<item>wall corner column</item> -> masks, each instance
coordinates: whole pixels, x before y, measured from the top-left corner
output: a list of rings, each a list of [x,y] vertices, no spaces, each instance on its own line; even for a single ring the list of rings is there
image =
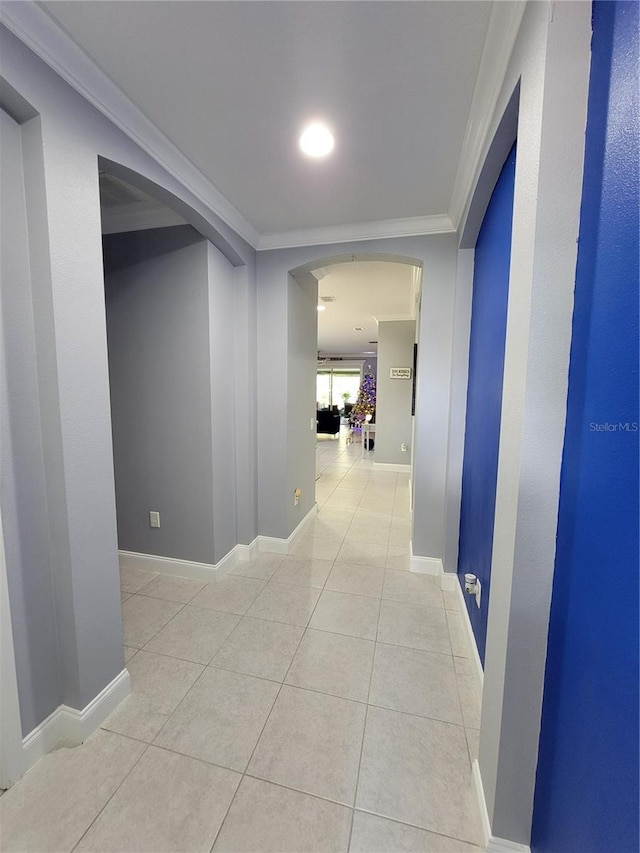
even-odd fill
[[[492,836],[527,846],[530,839],[554,562],[560,473],[565,427],[568,368],[582,180],[591,30],[591,3],[582,2],[552,4],[529,4],[514,52],[521,88],[501,430],[492,565],[492,582],[487,639],[479,763]]]
[[[63,131],[37,119],[23,127],[23,146],[38,373],[51,560],[57,627],[62,703],[82,711],[123,669],[122,635],[110,415],[97,159],[73,135],[73,128]]]

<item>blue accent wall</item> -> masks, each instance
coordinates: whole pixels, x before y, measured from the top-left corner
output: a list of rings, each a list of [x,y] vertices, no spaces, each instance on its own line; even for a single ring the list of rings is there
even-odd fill
[[[484,664],[491,566],[501,412],[511,241],[516,152],[515,145],[508,156],[497,182],[486,212],[476,245],[473,288],[464,459],[463,465],[458,575],[464,588],[464,574],[470,572],[478,576],[482,585],[481,608],[477,608],[474,597],[465,596],[466,603],[481,659]]]
[[[558,534],[531,848],[538,853],[638,853],[638,824],[638,687],[639,669],[638,646],[638,327],[639,233],[638,4],[630,2],[596,2],[593,7],[593,38],[584,177],[569,380],[568,406],[561,483]]]

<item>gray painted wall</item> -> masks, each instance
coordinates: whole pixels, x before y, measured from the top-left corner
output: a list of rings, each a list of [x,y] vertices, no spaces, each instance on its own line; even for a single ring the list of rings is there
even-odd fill
[[[212,469],[209,478],[212,488],[213,510],[213,555],[206,562],[219,562],[238,542],[237,534],[236,427],[238,420],[236,413],[237,397],[243,397],[247,390],[236,381],[235,322],[235,284],[234,269],[212,244],[207,245],[208,279],[208,298],[209,338],[208,342],[210,382],[210,399],[209,408]]]
[[[413,369],[414,347],[416,327],[415,321],[401,321],[381,321],[378,325],[378,364],[376,410],[375,463],[410,465],[411,458],[412,422],[411,408],[413,380],[390,379],[390,367],[407,367]],[[400,447],[404,443],[408,449],[403,452]]]
[[[284,269],[282,276],[269,274],[272,252],[258,254],[258,279],[260,283],[257,292],[257,418],[258,498],[258,533],[273,537],[286,537],[290,534],[285,479],[282,475],[287,465],[287,419],[289,415],[287,392],[287,332],[288,268]],[[312,483],[304,483],[301,488],[312,488]]]
[[[22,127],[30,256],[49,535],[49,549],[54,589],[61,697],[65,704],[82,710],[122,671],[123,661],[107,364],[105,315],[98,192],[95,155],[88,151],[73,121],[62,140],[55,127],[40,116]]]
[[[288,407],[286,422],[282,426],[287,435],[287,462],[285,499],[287,512],[287,530],[293,530],[315,504],[316,388],[316,357],[318,292],[317,279],[309,273],[301,273],[295,277],[288,275],[287,358],[287,387]],[[294,490],[300,487],[302,494],[298,506],[294,506]]]
[[[458,253],[455,296],[450,412],[446,479],[447,483],[446,496],[444,571],[453,573],[457,572],[464,447],[469,350],[474,262],[475,253],[473,249],[461,249]]]
[[[28,227],[44,481],[34,485],[33,506],[18,505],[21,526],[31,522],[33,512],[46,501],[48,545],[53,591],[49,596],[45,579],[35,591],[25,579],[27,568],[22,556],[13,577],[20,575],[21,593],[15,583],[10,591],[12,614],[18,613],[16,633],[20,631],[20,611],[43,614],[37,623],[24,619],[21,644],[36,656],[38,649],[55,649],[47,635],[47,612],[56,611],[57,662],[38,657],[38,665],[21,657],[18,676],[21,685],[38,682],[42,697],[20,695],[25,730],[42,721],[59,701],[81,710],[116,677],[123,667],[114,482],[109,396],[98,176],[98,156],[138,177],[224,251],[238,269],[234,278],[241,294],[235,303],[235,315],[242,330],[233,343],[241,369],[239,386],[247,396],[237,402],[238,441],[235,452],[242,489],[242,537],[251,542],[257,531],[257,510],[249,494],[256,488],[254,403],[250,398],[255,386],[249,378],[255,369],[256,253],[198,197],[76,93],[4,27],[0,26],[1,73],[8,86],[30,105],[21,128]],[[15,351],[29,346],[28,330],[18,325],[10,330],[4,346]],[[18,448],[10,446],[11,463],[21,476],[24,470]]]
[[[425,259],[423,271],[420,312],[418,356],[416,383],[416,407],[413,454],[413,509],[412,551],[414,555],[442,559],[444,554],[444,538],[446,495],[446,466],[451,378],[451,359],[453,335],[456,264],[455,237],[445,235],[436,243]]]
[[[282,430],[285,420],[302,433],[309,429],[306,410],[287,395],[287,386],[277,377],[286,376],[290,350],[288,314],[292,294],[289,283],[289,271],[297,271],[296,275],[338,260],[394,260],[409,259],[423,269],[420,335],[424,340],[419,352],[414,464],[414,519],[413,546],[414,554],[442,559],[444,543],[446,462],[449,420],[449,403],[457,246],[455,234],[423,237],[411,237],[266,251],[258,255],[258,335],[259,533],[284,538],[293,531],[295,518],[289,511],[289,494],[292,484],[282,478],[283,468],[299,472],[303,493],[314,488],[314,469],[306,463],[306,449],[303,445],[288,447],[288,433]],[[313,377],[315,383],[315,339],[310,338],[305,345],[308,359],[314,364]]]
[[[250,544],[258,533],[258,496],[256,428],[257,418],[257,378],[256,369],[257,347],[257,299],[255,273],[246,265],[233,269],[235,334],[234,345],[235,377],[235,437],[236,459],[236,503],[237,543]],[[214,349],[217,342],[213,341]]]
[[[49,556],[49,542],[34,326],[30,274],[25,192],[23,176],[20,127],[0,109],[0,199],[0,284],[2,295],[0,366],[0,496],[21,716],[22,731],[25,736],[61,703],[53,586]]]
[[[213,509],[209,329],[209,276],[207,242],[190,225],[105,236],[105,286],[119,549],[201,562],[213,562]],[[151,510],[160,512],[161,528],[151,529],[148,516]]]

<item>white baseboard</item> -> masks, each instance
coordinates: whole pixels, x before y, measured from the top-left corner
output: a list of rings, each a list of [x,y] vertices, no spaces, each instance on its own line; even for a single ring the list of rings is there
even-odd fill
[[[465,633],[476,680],[476,686],[480,695],[482,695],[484,677],[484,673],[472,627],[461,587],[456,574],[449,572],[444,572],[442,560],[438,558],[417,556],[412,554],[410,560],[410,571],[439,577],[441,589],[447,591],[457,591],[459,599],[459,609]]]
[[[440,582],[441,590],[446,591],[455,591],[456,586],[460,586],[456,574],[449,572],[444,571],[440,577]]]
[[[217,565],[196,562],[179,559],[120,550],[118,553],[120,568],[139,569],[152,572],[157,572],[185,578],[207,581],[211,580],[217,573],[218,569]],[[227,561],[229,554],[221,562]]]
[[[482,695],[484,678],[484,670],[480,658],[475,637],[470,620],[462,588],[460,583],[456,581],[456,586],[459,598],[459,608],[469,649],[471,654],[471,660],[473,664],[476,681],[476,686],[481,696]]]
[[[129,671],[125,667],[118,676],[99,693],[82,711],[66,706],[62,706],[67,722],[68,738],[73,745],[84,742],[88,736],[100,726],[106,719],[131,692]]]
[[[62,705],[55,709],[46,719],[29,733],[23,740],[23,748],[25,759],[25,772],[41,757],[52,750],[60,741],[62,737],[62,731],[64,727]]]
[[[481,823],[481,830],[483,834],[483,843],[486,853],[531,853],[530,846],[493,836],[491,832],[491,828],[484,791],[481,773],[478,760],[473,761],[472,770],[472,783]]]
[[[442,560],[438,558],[415,556],[412,553],[410,560],[410,571],[418,573],[427,574],[435,576],[439,576],[443,574],[443,567]]]
[[[139,569],[209,582],[220,572],[227,572],[240,562],[247,562],[256,551],[283,554],[287,554],[292,540],[318,513],[317,503],[312,506],[288,538],[279,538],[259,535],[248,545],[238,544],[216,564],[210,564],[169,557],[119,550],[119,563],[121,568]]]
[[[374,462],[374,466],[373,466],[375,470],[384,470],[392,472],[407,473],[411,473],[411,465],[398,463],[399,464]]]
[[[288,550],[289,544],[287,539],[259,535],[256,540],[259,551],[263,552],[281,554],[288,554]]]
[[[230,551],[216,564],[210,564],[156,555],[119,550],[119,563],[121,568],[138,569],[208,582],[218,574],[228,572],[239,562],[248,560],[252,552],[259,546],[256,538],[250,545],[238,544]]]
[[[235,557],[238,562],[248,562],[251,558],[259,549],[258,537],[256,537],[249,545],[239,544],[233,549],[235,553]]]
[[[23,739],[23,748],[25,759],[25,772],[42,756],[58,746],[76,746],[84,742],[104,721],[130,693],[130,677],[127,670],[123,669],[84,709],[80,710],[64,705],[59,706],[48,717]]]
[[[472,766],[472,784],[478,808],[478,813],[480,817],[481,829],[483,836],[483,842],[485,849],[489,842],[491,835],[491,829],[486,802],[479,763],[478,759],[474,759]]]
[[[530,846],[511,841],[497,837],[491,836],[487,845],[487,853],[531,853]]]
[[[306,525],[316,517],[318,510],[317,502],[316,502],[306,514],[290,535],[285,539],[260,535],[257,537],[258,547],[260,551],[281,554],[288,554],[290,545],[294,539],[303,529]]]

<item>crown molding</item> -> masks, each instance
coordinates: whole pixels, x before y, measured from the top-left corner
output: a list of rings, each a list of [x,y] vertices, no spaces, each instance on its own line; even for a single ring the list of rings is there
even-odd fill
[[[474,191],[501,90],[527,3],[526,0],[517,0],[517,2],[495,2],[492,9],[477,79],[460,156],[448,215],[456,230],[459,230]]]
[[[454,233],[457,229],[453,219],[446,214],[402,218],[261,234],[204,175],[151,121],[127,96],[56,23],[39,5],[31,0],[20,2],[0,3],[0,21],[30,49],[86,100],[158,163],[212,212],[257,250],[267,250],[400,237]],[[497,35],[492,43],[494,50],[502,46]],[[485,46],[483,62],[488,65],[487,50]],[[497,17],[494,9],[490,23]],[[511,7],[510,3],[495,5]]]
[[[264,234],[259,238],[257,250],[266,250],[301,247],[315,245],[356,242],[365,240],[452,233],[456,231],[450,218],[445,214],[418,217],[412,217],[315,228],[302,229],[279,233]]]
[[[30,1],[0,3],[0,21],[75,90],[122,131],[226,224],[256,249],[260,234],[231,203],[146,116],[124,93],[55,22],[41,7]]]

